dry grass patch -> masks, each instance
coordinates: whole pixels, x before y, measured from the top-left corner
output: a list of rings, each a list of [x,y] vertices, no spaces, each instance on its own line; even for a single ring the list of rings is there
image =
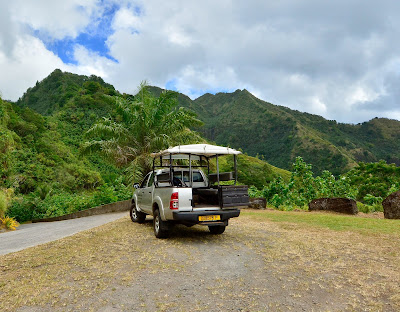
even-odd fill
[[[246,224],[245,235],[253,238],[246,244],[263,256],[266,264],[277,278],[291,280],[285,287],[292,287],[292,295],[301,297],[308,290],[324,290],[325,295],[330,292],[343,297],[347,293],[348,306],[342,307],[351,310],[363,310],[367,308],[374,311],[398,311],[400,307],[399,292],[400,294],[400,264],[399,260],[400,240],[400,223],[392,220],[365,219],[345,216],[320,213],[312,213],[268,211],[263,212],[245,211],[237,222]],[[265,235],[264,246],[258,246],[250,241],[260,241],[260,237],[266,232],[273,232],[273,237]]]
[[[359,223],[362,218],[292,212],[244,211],[240,217],[232,220],[224,235],[210,235],[205,227],[186,228],[180,225],[173,230],[169,239],[160,241],[154,237],[150,221],[142,225],[133,223],[127,218],[54,242],[5,256],[0,256],[0,311],[17,311],[20,307],[27,311],[103,311],[115,309],[121,311],[186,311],[188,306],[194,311],[224,310],[281,311],[293,310],[322,311],[400,311],[400,265],[399,260],[400,236],[392,223],[385,220],[364,219],[366,224]],[[351,220],[357,220],[352,226]]]
[[[147,231],[142,231],[139,226],[134,226],[127,217],[103,226],[82,232],[76,235],[19,252],[0,257],[0,270],[1,274],[0,293],[0,311],[13,311],[20,306],[65,306],[71,303],[76,303],[84,298],[92,297],[114,285],[122,285],[134,281],[135,273],[145,268],[155,271],[169,268],[174,263],[162,261],[165,242],[154,239],[153,235]],[[154,248],[150,248],[145,242],[151,240]]]

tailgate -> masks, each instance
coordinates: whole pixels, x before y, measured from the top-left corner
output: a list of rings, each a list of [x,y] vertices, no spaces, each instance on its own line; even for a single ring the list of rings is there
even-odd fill
[[[244,185],[237,186],[235,185],[227,185],[225,186],[219,186],[218,191],[219,201],[221,209],[228,209],[234,207],[249,206],[248,186]]]
[[[192,188],[177,188],[176,190],[178,191],[179,195],[179,211],[192,211]]]

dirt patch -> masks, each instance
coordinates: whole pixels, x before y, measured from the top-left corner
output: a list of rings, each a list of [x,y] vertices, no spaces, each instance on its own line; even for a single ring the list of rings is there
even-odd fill
[[[400,266],[399,262],[400,238],[391,236],[387,241],[385,235],[362,235],[350,232],[339,232],[315,227],[309,228],[295,224],[256,220],[245,214],[233,220],[223,235],[211,235],[206,228],[198,226],[190,228],[176,226],[167,241],[154,238],[150,221],[142,225],[132,223],[128,218],[54,242],[13,254],[0,257],[0,297],[5,299],[0,302],[0,311],[224,311],[398,311],[400,307]]]

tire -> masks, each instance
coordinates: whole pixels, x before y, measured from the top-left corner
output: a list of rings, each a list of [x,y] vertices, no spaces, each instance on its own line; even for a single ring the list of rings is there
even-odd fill
[[[130,217],[132,221],[132,222],[136,222],[140,224],[144,222],[146,218],[146,214],[142,212],[138,211],[137,211],[135,202],[132,202],[132,204],[130,210]]]
[[[226,227],[225,225],[216,225],[214,226],[208,226],[209,228],[210,233],[213,234],[221,234],[225,231]]]
[[[168,225],[167,221],[163,221],[161,218],[160,213],[158,209],[157,208],[154,212],[153,219],[153,223],[154,233],[157,238],[167,238],[169,233],[168,232]]]

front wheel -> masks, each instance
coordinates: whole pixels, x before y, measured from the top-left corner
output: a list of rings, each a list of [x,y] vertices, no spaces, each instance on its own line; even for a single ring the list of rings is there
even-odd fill
[[[209,226],[209,230],[211,234],[221,234],[225,231],[226,227],[225,225],[217,225],[213,226]]]
[[[157,208],[154,212],[153,221],[154,233],[157,238],[167,238],[168,236],[168,225],[167,221],[163,221],[161,218],[160,213],[158,209]]]
[[[137,211],[136,205],[135,202],[133,202],[130,209],[130,217],[132,221],[133,222],[144,223],[144,222],[146,218],[146,214],[140,211]]]

